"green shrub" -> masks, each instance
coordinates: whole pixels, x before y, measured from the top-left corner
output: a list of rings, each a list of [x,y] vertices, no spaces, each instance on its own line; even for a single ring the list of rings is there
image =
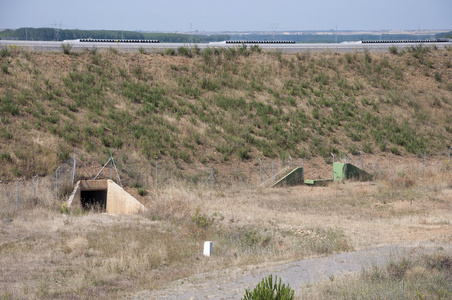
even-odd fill
[[[391,147],[390,150],[393,154],[398,155],[402,154],[401,153],[399,149],[400,148],[395,147]]]
[[[238,157],[242,160],[244,160],[249,159],[250,155],[249,156],[250,148],[246,146],[242,146],[244,147],[240,147],[237,151]]]
[[[9,74],[8,65],[3,65],[1,66],[2,72],[6,75],[8,75]]]
[[[11,132],[9,131],[4,127],[2,128],[0,128],[0,137],[7,139],[12,139],[13,136]]]
[[[219,88],[218,84],[214,81],[207,78],[203,78],[201,82],[201,88],[206,90],[213,91],[217,90]]]
[[[3,152],[5,153],[0,153],[0,161],[8,162],[11,161],[11,156],[9,152]]]
[[[182,47],[178,47],[177,52],[179,55],[188,57],[192,57],[192,54],[189,48],[187,47],[186,47],[180,46]]]
[[[2,49],[0,53],[0,55],[2,58],[7,57],[11,55],[11,50],[7,47],[6,47]]]
[[[368,50],[366,48],[365,50],[365,61],[366,63],[370,63],[372,62],[372,58]]]
[[[166,54],[164,55],[174,56],[176,54],[176,50],[171,48],[167,49],[166,49],[164,53]]]
[[[189,154],[185,151],[183,150],[179,152],[179,156],[184,162],[189,163],[190,161]]]
[[[117,54],[118,53],[118,49],[114,48],[110,46],[108,49],[109,52],[113,54]]]
[[[389,47],[389,52],[392,54],[397,54],[398,52],[398,48],[396,46],[393,46]]]
[[[263,278],[261,282],[256,286],[252,292],[246,290],[245,294],[242,300],[271,300],[275,299],[280,300],[290,300],[294,299],[294,290],[291,289],[289,285],[281,284],[281,280],[279,277],[279,283],[276,275],[273,283],[272,274],[267,278]]]
[[[250,51],[256,53],[260,53],[262,52],[262,48],[260,47],[258,46],[260,45],[254,45],[250,47]]]
[[[438,72],[435,72],[434,75],[436,81],[438,82],[442,82],[442,74]]]
[[[212,225],[213,221],[214,223],[214,218],[210,218],[206,215],[201,213],[201,211],[200,207],[197,207],[194,214],[191,219],[198,227],[203,228],[207,228]]]
[[[138,186],[137,191],[140,196],[144,196],[146,193],[146,192],[145,188],[141,187],[139,187]]]
[[[370,143],[366,142],[364,142],[363,145],[363,151],[366,153],[372,153],[373,151],[372,145]]]
[[[67,43],[63,43],[62,45],[61,43],[61,47],[62,49],[64,54],[69,55],[71,54],[72,46],[74,45]]]

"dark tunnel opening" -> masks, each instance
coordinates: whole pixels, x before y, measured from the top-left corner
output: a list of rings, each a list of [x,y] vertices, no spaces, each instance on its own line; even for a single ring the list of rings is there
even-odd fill
[[[86,191],[81,191],[81,201],[82,209],[86,211],[89,210],[94,210],[102,212],[105,212],[106,210],[107,194],[107,190],[90,190]]]

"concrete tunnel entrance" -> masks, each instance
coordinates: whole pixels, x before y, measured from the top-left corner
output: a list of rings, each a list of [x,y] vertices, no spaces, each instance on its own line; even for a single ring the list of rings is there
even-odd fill
[[[134,214],[142,211],[146,211],[146,207],[138,201],[121,187],[111,180],[107,179],[103,179],[99,180],[79,180],[74,187],[74,189],[67,202],[68,207],[78,207],[86,211],[91,210],[102,212],[120,214]]]
[[[82,209],[86,211],[91,210],[95,210],[101,212],[106,212],[107,200],[107,190],[89,190],[83,191],[82,189],[80,198]]]

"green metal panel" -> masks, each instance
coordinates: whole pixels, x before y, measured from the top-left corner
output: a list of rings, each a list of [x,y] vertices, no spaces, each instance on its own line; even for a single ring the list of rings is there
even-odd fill
[[[366,172],[351,164],[344,165],[346,164],[343,163],[335,162],[333,165],[334,177],[334,181],[339,181],[347,179],[353,179],[366,181],[372,179],[372,176]]]
[[[305,179],[304,182],[305,184],[310,185],[314,185],[315,183],[315,181],[311,179]]]
[[[345,179],[345,173],[344,168],[345,164],[343,163],[338,162],[334,162],[333,165],[333,173],[334,175],[333,180],[336,181],[341,181]]]
[[[330,182],[332,182],[332,179],[319,179],[315,180],[309,179],[305,179],[304,182],[306,185],[321,186],[325,186]]]
[[[291,186],[298,185],[303,183],[303,176],[304,176],[303,172],[303,168],[299,167],[296,167],[296,168],[278,181],[272,186]]]

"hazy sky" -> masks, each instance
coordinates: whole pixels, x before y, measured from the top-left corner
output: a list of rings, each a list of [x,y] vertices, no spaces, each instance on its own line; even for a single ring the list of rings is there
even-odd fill
[[[108,29],[158,31],[187,31],[191,30],[208,31],[243,31],[325,30],[336,29],[341,30],[418,29],[452,29],[452,0],[303,0],[230,0],[226,1],[204,0],[141,0],[111,0],[107,1],[99,0],[0,0],[0,28],[39,27],[54,27],[54,24],[61,24],[62,29]]]

